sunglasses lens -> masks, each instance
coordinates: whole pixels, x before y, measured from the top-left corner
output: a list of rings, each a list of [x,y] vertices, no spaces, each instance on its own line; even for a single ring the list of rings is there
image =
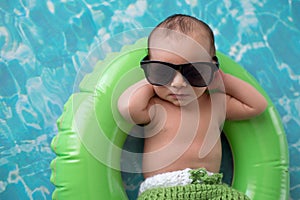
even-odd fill
[[[161,63],[143,63],[141,67],[143,68],[146,77],[149,82],[154,85],[158,85],[163,86],[161,85],[166,85],[171,82],[174,76],[175,70],[168,66]]]
[[[149,83],[154,85],[161,86],[169,84],[175,76],[176,70],[180,72],[184,77],[187,82],[192,86],[197,87],[204,87],[208,86],[211,82],[213,78],[214,72],[218,70],[218,64],[211,63],[207,62],[201,62],[189,63],[180,65],[176,65],[169,63],[158,61],[153,61],[147,60],[149,57],[145,57],[141,62],[141,66]]]
[[[185,68],[184,73],[184,77],[186,78],[190,85],[197,87],[205,87],[211,83],[214,71],[211,65],[204,63],[194,63],[194,64]]]

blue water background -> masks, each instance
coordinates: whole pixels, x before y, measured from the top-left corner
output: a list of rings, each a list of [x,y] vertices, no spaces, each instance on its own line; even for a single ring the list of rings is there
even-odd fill
[[[82,75],[90,71],[97,59],[102,59],[100,55],[94,57],[94,62],[82,66],[82,62],[93,48],[98,44],[113,37],[122,32],[145,27],[152,27],[169,15],[176,13],[190,14],[206,21],[214,29],[218,50],[225,53],[245,67],[259,82],[268,94],[278,110],[286,132],[289,145],[291,182],[290,195],[292,200],[300,199],[300,66],[299,62],[300,52],[300,0],[247,0],[243,1],[231,0],[220,1],[214,0],[165,0],[143,0],[139,1],[127,0],[122,1],[78,0],[0,0],[0,161],[0,198],[5,200],[50,199],[54,186],[49,182],[51,171],[48,164],[55,156],[50,147],[51,139],[57,134],[56,121],[62,112],[64,103],[74,91]],[[120,51],[120,46],[107,46],[107,51]]]

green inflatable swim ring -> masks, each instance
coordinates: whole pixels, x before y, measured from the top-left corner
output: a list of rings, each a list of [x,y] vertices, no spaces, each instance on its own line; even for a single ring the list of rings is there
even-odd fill
[[[104,61],[98,63],[92,73],[85,76],[80,85],[80,92],[73,94],[65,105],[63,113],[57,122],[58,134],[52,141],[51,147],[57,156],[51,163],[51,181],[56,187],[52,195],[53,199],[70,200],[124,200],[128,198],[124,189],[121,176],[120,163],[122,148],[127,136],[126,131],[131,129],[133,125],[127,124],[117,111],[117,99],[127,87],[143,78],[143,74],[139,67],[139,62],[146,54],[146,39],[141,39],[133,45],[124,47],[121,52],[109,55]],[[224,131],[232,150],[234,166],[232,187],[246,194],[253,200],[287,200],[289,195],[288,150],[285,134],[280,118],[274,106],[267,95],[253,77],[246,72],[243,68],[226,56],[218,52],[221,67],[224,72],[232,74],[248,82],[258,89],[268,99],[268,107],[263,114],[253,119],[244,121],[227,121],[224,126]],[[132,73],[130,80],[125,78],[126,73]]]

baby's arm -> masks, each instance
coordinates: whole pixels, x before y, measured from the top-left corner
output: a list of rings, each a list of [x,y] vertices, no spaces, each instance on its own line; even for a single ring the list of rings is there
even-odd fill
[[[244,81],[233,76],[229,74],[225,74],[220,70],[221,75],[224,83],[227,101],[226,118],[230,120],[241,120],[250,118],[258,115],[265,110],[267,106],[267,102],[263,95],[262,95],[252,86]]]
[[[150,121],[149,109],[151,106],[151,100],[152,98],[155,94],[153,88],[153,86],[148,83],[145,79],[144,79],[129,87],[120,97],[118,103],[118,108],[123,117],[129,121],[130,122],[137,124],[148,124]]]

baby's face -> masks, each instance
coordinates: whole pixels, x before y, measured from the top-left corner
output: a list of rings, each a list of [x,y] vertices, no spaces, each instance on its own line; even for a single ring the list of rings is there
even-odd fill
[[[165,39],[158,42],[152,42],[150,49],[151,60],[166,62],[178,65],[178,64],[182,64],[194,62],[212,62],[212,56],[208,53],[210,48],[209,43],[205,43],[205,42],[201,45],[190,38],[174,41],[174,39],[168,38],[163,38]],[[177,106],[184,106],[196,100],[206,91],[207,87],[194,87],[189,84],[185,79],[180,72],[176,71],[176,74],[173,79],[170,83],[164,86],[154,86],[154,90],[159,97]]]
[[[182,74],[178,71],[176,71],[174,77],[167,85],[163,86],[153,86],[156,93],[160,98],[172,103],[173,104],[177,106],[183,106],[187,105],[197,99],[206,91],[207,87],[194,87],[189,84],[189,83]],[[170,63],[175,64],[184,64],[188,62],[187,60],[173,53],[168,52],[159,50],[153,50],[151,53],[151,60],[161,61]],[[201,59],[203,60],[196,60],[199,62],[211,62],[211,58],[210,60],[206,59]],[[190,51],[193,52],[193,50]]]
[[[155,92],[160,98],[173,104],[176,106],[185,106],[196,100],[206,91],[206,87],[192,87],[185,82],[184,79],[182,82],[182,76],[178,74],[178,77],[173,78],[178,80],[174,80],[170,85],[162,86],[153,86]]]

